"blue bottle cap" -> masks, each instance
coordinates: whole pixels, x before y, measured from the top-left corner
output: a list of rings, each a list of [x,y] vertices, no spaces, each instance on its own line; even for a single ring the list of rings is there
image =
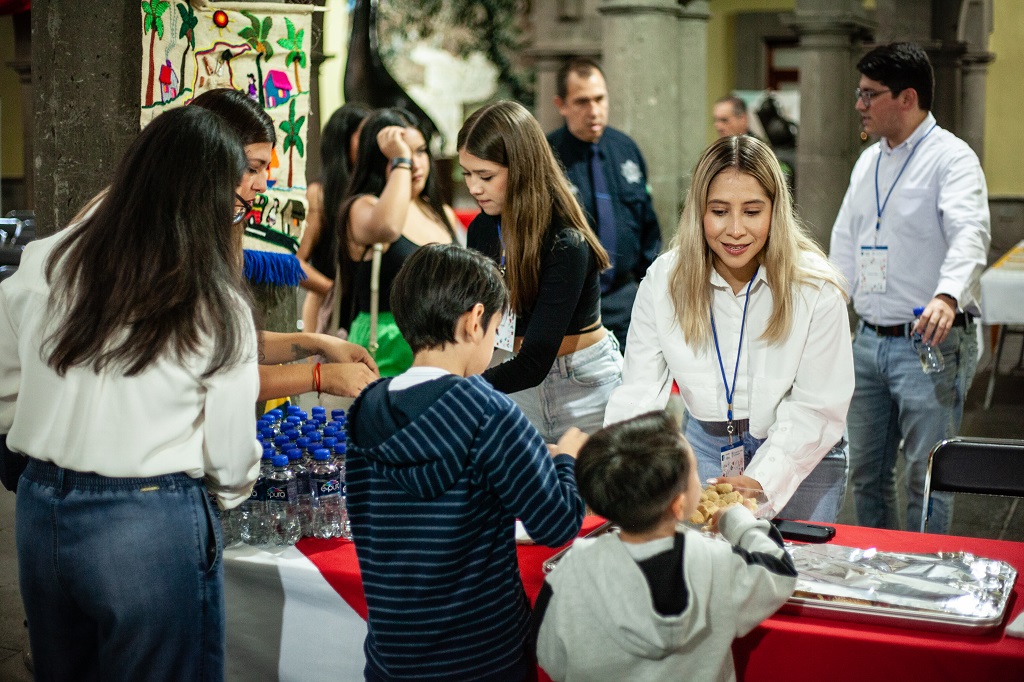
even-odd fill
[[[288,457],[285,455],[276,455],[273,459],[273,465],[276,467],[283,467],[288,465],[289,461]]]
[[[326,414],[326,409],[322,406],[313,406],[311,409],[311,413],[315,415],[321,414]]]
[[[320,448],[315,450],[313,454],[313,458],[318,461],[321,461],[330,459],[330,452],[325,448]]]
[[[322,440],[322,444],[324,448],[332,449],[336,446],[337,442],[337,438],[330,436],[326,436]]]
[[[308,435],[309,440],[314,443],[321,441],[321,436],[319,432],[315,431],[311,431]]]
[[[323,433],[324,437],[332,437],[336,436],[338,431],[336,427],[332,425],[329,425],[324,428]]]
[[[300,432],[296,429],[288,429],[283,432],[291,441],[296,441],[300,436]]]
[[[347,446],[345,442],[340,442],[336,444],[334,450],[335,454],[347,454]]]
[[[345,416],[345,409],[331,409],[331,415],[332,419],[337,419]]]
[[[265,446],[263,450],[262,459],[270,459],[276,456],[277,454],[276,450],[271,446]]]
[[[308,449],[310,443],[310,439],[304,436],[299,438],[295,442],[297,447],[304,449]]]
[[[268,411],[265,416],[272,416],[275,420],[280,419],[283,415],[282,411],[277,408]]]
[[[302,425],[301,430],[304,435],[317,430],[316,424],[308,422]]]
[[[913,314],[915,317],[919,317],[923,312],[924,311],[924,307],[915,307],[913,310]]]
[[[274,437],[274,445],[279,448],[291,442],[291,439],[287,435],[283,434]]]
[[[296,415],[302,412],[302,410],[299,406],[295,405],[290,405],[286,408],[289,415]]]
[[[302,458],[302,451],[297,448],[291,448],[285,453],[289,460],[296,460]]]
[[[269,427],[264,427],[260,433],[262,437],[268,440],[272,440],[275,436],[274,430]]]
[[[301,425],[302,420],[300,416],[294,415],[289,415],[285,421],[290,424]]]

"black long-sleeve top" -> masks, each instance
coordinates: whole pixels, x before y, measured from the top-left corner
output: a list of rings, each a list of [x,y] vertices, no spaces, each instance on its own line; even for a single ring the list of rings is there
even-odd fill
[[[538,295],[531,309],[517,314],[516,335],[524,337],[520,350],[512,359],[486,370],[482,376],[498,390],[508,394],[534,387],[542,382],[554,363],[563,337],[592,330],[600,319],[600,291],[599,272],[595,254],[578,231],[563,226],[558,218],[554,217],[542,245]],[[468,227],[467,246],[478,250],[500,264],[501,250],[497,218],[481,213]]]

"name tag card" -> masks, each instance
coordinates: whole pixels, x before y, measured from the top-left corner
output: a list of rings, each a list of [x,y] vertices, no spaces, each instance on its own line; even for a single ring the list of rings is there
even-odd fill
[[[722,477],[737,476],[743,473],[745,465],[744,448],[742,440],[740,440],[735,443],[721,447]]]
[[[885,293],[886,289],[888,250],[888,246],[861,246],[860,250],[859,271],[859,288],[868,293]]]

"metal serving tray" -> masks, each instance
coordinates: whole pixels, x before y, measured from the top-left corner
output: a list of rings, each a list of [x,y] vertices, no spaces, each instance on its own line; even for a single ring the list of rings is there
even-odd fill
[[[912,554],[860,549],[833,545],[792,545],[788,548],[800,573],[794,595],[782,608],[783,613],[836,619],[840,620],[970,635],[982,635],[998,629],[1004,619],[1017,575],[1016,570],[1008,564],[962,552],[944,552],[932,554]]]

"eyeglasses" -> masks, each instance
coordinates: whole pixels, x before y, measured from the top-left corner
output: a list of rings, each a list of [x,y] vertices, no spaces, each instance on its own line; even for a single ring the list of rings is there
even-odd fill
[[[236,192],[236,200],[242,204],[240,206],[236,206],[232,224],[237,224],[243,221],[245,217],[252,209],[252,203],[246,200],[238,194]]]
[[[873,98],[886,93],[892,93],[891,89],[879,90],[880,91],[864,90],[858,87],[855,91],[856,98],[862,102],[866,108],[870,108]]]

